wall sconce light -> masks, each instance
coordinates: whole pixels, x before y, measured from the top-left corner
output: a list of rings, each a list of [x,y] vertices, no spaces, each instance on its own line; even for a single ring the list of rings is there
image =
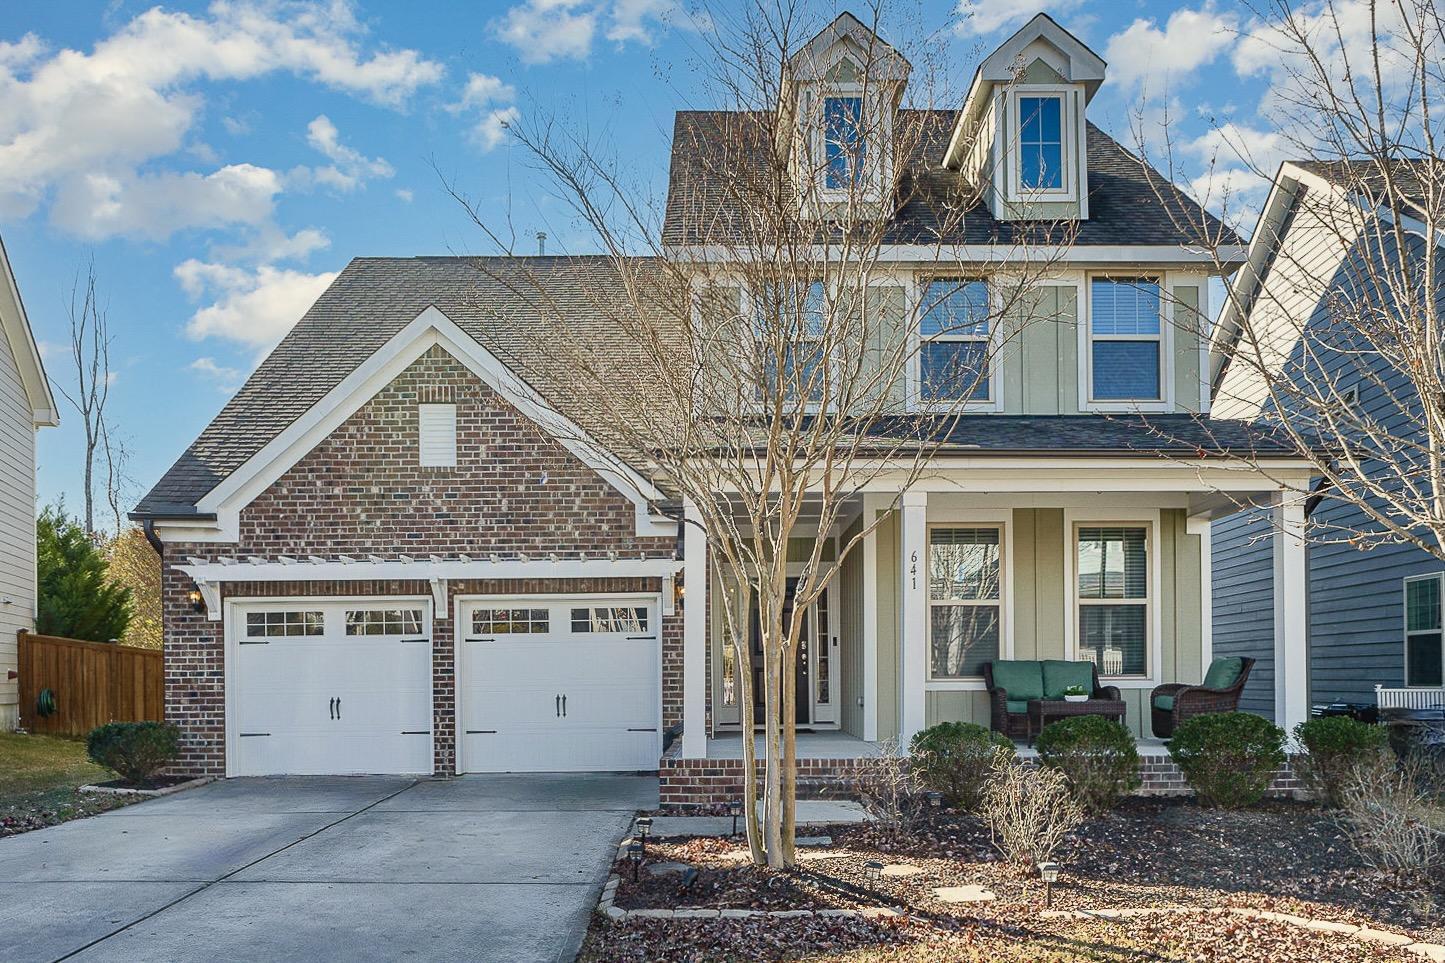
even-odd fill
[[[201,613],[205,611],[205,606],[202,594],[198,587],[194,587],[187,593],[187,598],[191,606],[192,611],[196,613]]]
[[[684,603],[686,588],[682,578],[674,578],[674,605],[680,608]]]

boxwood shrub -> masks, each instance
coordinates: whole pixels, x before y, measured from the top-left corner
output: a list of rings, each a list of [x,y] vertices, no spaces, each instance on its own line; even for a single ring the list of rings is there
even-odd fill
[[[1256,803],[1268,789],[1274,775],[1285,763],[1283,730],[1261,717],[1240,712],[1198,715],[1182,722],[1167,745],[1171,756],[1203,804],[1225,808],[1238,808]]]
[[[1329,807],[1337,808],[1342,804],[1343,794],[1362,767],[1375,767],[1392,764],[1386,728],[1341,716],[1311,719],[1295,727],[1295,739],[1305,751],[1294,759],[1293,764],[1297,775],[1316,798]]]
[[[97,764],[113,771],[128,784],[140,787],[152,786],[155,779],[176,757],[179,741],[179,732],[175,726],[160,722],[112,722],[97,727],[90,732],[87,739],[88,756]]]
[[[1046,726],[1036,739],[1036,747],[1042,765],[1059,770],[1067,779],[1074,795],[1088,813],[1099,814],[1111,809],[1141,785],[1140,762],[1134,735],[1118,721],[1098,716],[1079,716],[1062,719]]]
[[[974,723],[948,722],[938,724],[917,733],[910,744],[910,753],[920,781],[926,789],[940,792],[949,806],[970,811],[978,809],[988,782],[999,766],[1012,760],[1017,755],[1013,742],[1001,734]]]

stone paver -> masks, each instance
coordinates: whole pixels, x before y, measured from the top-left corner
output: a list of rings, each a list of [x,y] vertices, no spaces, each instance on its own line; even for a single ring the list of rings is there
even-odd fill
[[[996,898],[993,892],[983,887],[975,885],[964,885],[960,886],[937,888],[933,890],[934,895],[943,902],[952,903],[983,902],[991,901]]]
[[[882,876],[891,877],[906,877],[916,875],[923,872],[922,868],[909,864],[886,864],[880,871]]]

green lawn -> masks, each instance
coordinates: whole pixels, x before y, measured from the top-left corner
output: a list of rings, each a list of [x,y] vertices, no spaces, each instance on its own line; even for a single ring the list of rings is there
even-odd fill
[[[114,778],[114,774],[88,761],[84,740],[52,736],[0,733],[0,836],[21,832],[96,813],[125,804],[130,798],[76,793],[78,786]]]

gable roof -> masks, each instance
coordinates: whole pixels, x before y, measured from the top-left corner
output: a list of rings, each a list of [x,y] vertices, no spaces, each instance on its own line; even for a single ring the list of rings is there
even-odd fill
[[[791,79],[797,83],[819,79],[832,63],[827,56],[838,43],[851,44],[858,50],[869,55],[869,71],[876,79],[905,80],[912,67],[903,55],[850,12],[844,10],[827,26],[790,56],[786,63]]]
[[[726,143],[728,160],[766,171],[770,118],[761,114],[726,111],[679,111],[675,120],[669,189],[662,241],[670,249],[745,241],[740,212],[729,201],[724,175],[706,153]],[[1164,177],[1091,122],[1087,126],[1089,218],[1069,224],[1075,235],[1054,240],[1079,246],[1178,245],[1197,243],[1197,238],[1180,229],[1176,215],[1203,226],[1225,244],[1242,244],[1236,235]],[[959,174],[940,165],[954,127],[955,111],[905,109],[898,111],[899,125],[920,125],[901,135],[913,146],[900,165],[899,196],[905,200],[888,225],[883,244],[923,244],[1011,245],[1049,243],[1037,221],[997,221],[982,198],[961,218],[939,216],[960,194]]]
[[[55,426],[59,424],[58,409],[44,369],[44,364],[34,337],[3,241],[0,239],[0,312],[0,334],[6,338],[19,370],[21,382],[36,426]]]
[[[351,262],[137,506],[133,514],[139,517],[195,517],[197,502],[306,413],[427,309],[434,306],[465,334],[517,371],[525,371],[531,386],[586,429],[586,413],[573,410],[564,372],[558,370],[532,338],[539,322],[565,325],[570,334],[597,346],[599,356],[615,363],[620,377],[627,371],[631,349],[599,309],[599,303],[623,295],[617,265],[607,256],[559,257],[473,257],[358,258]],[[632,266],[645,271],[650,261],[636,258]]]

